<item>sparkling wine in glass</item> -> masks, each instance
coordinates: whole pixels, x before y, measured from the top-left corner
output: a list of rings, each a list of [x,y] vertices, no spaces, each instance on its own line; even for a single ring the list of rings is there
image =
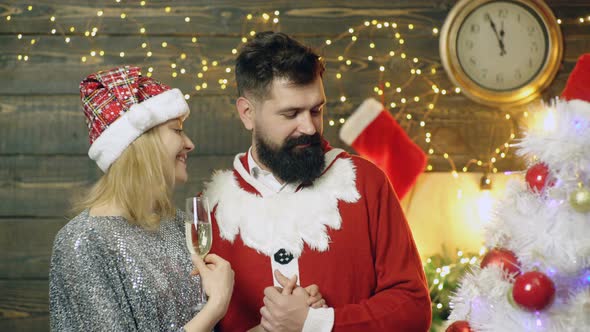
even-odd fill
[[[186,199],[185,237],[188,249],[192,254],[197,254],[203,258],[209,253],[212,243],[212,233],[209,204],[206,197],[191,197]],[[197,301],[197,310],[201,310],[207,301],[205,292],[201,283],[200,295]]]

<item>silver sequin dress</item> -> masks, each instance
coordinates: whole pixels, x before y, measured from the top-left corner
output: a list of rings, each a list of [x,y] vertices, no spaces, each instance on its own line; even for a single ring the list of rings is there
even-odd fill
[[[159,231],[151,232],[130,224],[122,217],[91,217],[86,210],[73,219],[59,231],[54,242],[50,273],[50,317],[51,331],[184,331],[183,327],[196,313],[192,311],[198,298],[200,278],[189,276],[193,266],[185,243],[183,213],[178,210],[175,219],[162,221]]]

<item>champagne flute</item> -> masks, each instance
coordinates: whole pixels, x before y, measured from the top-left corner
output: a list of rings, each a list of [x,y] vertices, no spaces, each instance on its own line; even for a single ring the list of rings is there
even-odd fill
[[[197,254],[203,258],[209,253],[212,243],[212,232],[210,214],[209,204],[206,197],[190,197],[186,199],[185,235],[188,250],[193,254]],[[207,302],[207,297],[202,285],[202,277],[201,280],[201,287],[197,301],[196,309],[201,310]]]

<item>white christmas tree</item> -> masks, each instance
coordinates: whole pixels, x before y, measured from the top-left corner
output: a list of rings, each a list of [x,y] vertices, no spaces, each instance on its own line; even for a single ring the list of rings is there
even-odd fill
[[[464,276],[457,292],[452,299],[452,310],[447,331],[505,332],[522,331],[590,331],[590,53],[581,57],[569,78],[561,99],[548,106],[546,125],[541,128],[530,128],[518,144],[518,153],[531,163],[524,180],[509,183],[505,196],[496,207],[493,220],[485,231],[485,244],[488,250],[480,266]]]

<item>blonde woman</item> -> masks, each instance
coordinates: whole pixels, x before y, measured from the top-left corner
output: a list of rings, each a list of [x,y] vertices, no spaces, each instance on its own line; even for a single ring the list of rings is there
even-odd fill
[[[181,92],[141,75],[138,67],[120,67],[90,75],[79,85],[91,143],[89,155],[105,173],[78,204],[82,211],[57,234],[54,244],[50,272],[50,301],[51,329],[55,331],[210,331],[225,313],[233,290],[234,274],[228,262],[212,253],[203,260],[196,256],[191,257],[185,245],[182,212],[175,209],[171,197],[175,185],[187,181],[186,164],[188,153],[194,149],[193,143],[183,132],[183,122],[189,114],[188,106]],[[209,299],[201,312],[193,312],[201,280]],[[193,262],[199,271],[200,277],[192,277]]]

